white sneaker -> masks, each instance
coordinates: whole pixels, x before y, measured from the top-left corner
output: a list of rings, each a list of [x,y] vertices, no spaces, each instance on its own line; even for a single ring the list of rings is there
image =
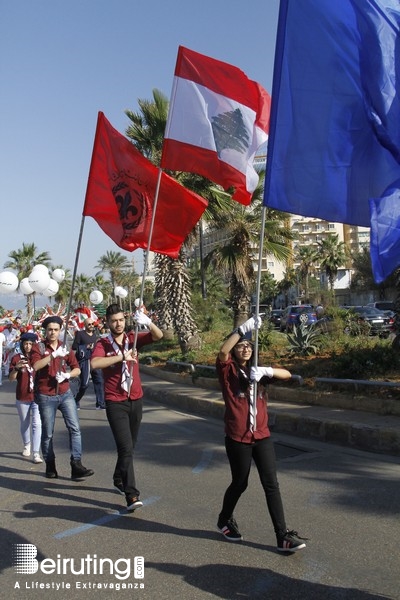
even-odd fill
[[[38,464],[43,462],[43,459],[41,458],[39,453],[33,453],[33,463]]]
[[[26,444],[28,445],[25,445],[23,450],[22,452],[22,456],[27,457],[29,457],[31,454],[31,448],[30,444]]]

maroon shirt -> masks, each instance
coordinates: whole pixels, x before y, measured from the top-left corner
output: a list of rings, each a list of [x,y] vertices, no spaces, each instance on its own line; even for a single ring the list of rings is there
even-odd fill
[[[128,393],[121,387],[122,377],[122,362],[117,363],[102,369],[104,382],[105,399],[116,402],[123,401],[128,399]],[[100,357],[116,356],[118,354],[108,336],[99,339],[94,347],[91,358]],[[129,397],[130,400],[138,400],[143,396],[143,392],[139,372],[139,366],[138,362],[133,363],[129,360],[128,366],[133,365],[133,382],[131,386]],[[137,350],[144,346],[154,342],[151,333],[138,333],[136,345]],[[127,334],[128,340],[128,345],[129,349],[133,348],[135,335],[133,331]],[[125,345],[125,337],[122,345],[117,344],[120,351],[123,352]]]
[[[69,380],[65,380],[60,383],[57,382],[56,377],[57,372],[66,372],[68,367],[72,370],[79,367],[79,365],[74,352],[71,350],[64,358],[60,357],[52,358],[49,364],[36,372],[36,386],[40,394],[52,396],[64,394],[70,389]],[[55,350],[45,341],[32,345],[30,357],[32,366],[37,362]],[[57,347],[63,345],[60,341]]]
[[[13,356],[10,363],[10,367],[9,372],[11,373],[15,370],[17,370],[17,377],[16,396],[17,400],[28,402],[32,402],[34,399],[34,389],[30,390],[30,386],[31,378],[30,374],[26,366],[19,370],[16,369],[16,365],[20,362],[21,359],[26,359],[29,365],[31,364],[29,358],[23,354],[18,353]],[[33,371],[32,375],[33,381],[35,377],[35,374]]]
[[[225,411],[224,418],[226,435],[236,441],[247,443],[253,443],[257,440],[265,438],[270,436],[270,431],[268,427],[267,396],[263,392],[261,387],[257,386],[258,395],[257,402],[257,407],[256,430],[251,433],[250,428],[249,397],[249,390],[243,391],[240,387],[240,382],[238,374],[238,367],[230,356],[226,362],[221,362],[218,357],[216,363],[217,372],[221,386],[223,398],[225,403]]]

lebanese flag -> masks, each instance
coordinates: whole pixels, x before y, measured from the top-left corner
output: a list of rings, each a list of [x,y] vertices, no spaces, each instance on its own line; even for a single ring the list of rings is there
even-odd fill
[[[93,217],[104,232],[121,248],[128,251],[133,251],[138,248],[147,249],[176,258],[185,239],[195,226],[207,206],[207,201],[193,192],[185,188],[174,179],[156,167],[137,150],[131,142],[112,127],[102,112],[99,112],[84,207],[82,215]],[[157,182],[161,172],[161,179],[150,245],[149,240]]]
[[[193,172],[201,175],[219,184],[225,189],[234,188],[233,199],[245,205],[249,203],[260,178],[252,165],[258,148],[268,140],[270,109],[270,96],[262,86],[251,80],[237,67],[214,59],[180,46],[178,52],[171,102],[167,123],[161,162],[161,167],[169,170]]]

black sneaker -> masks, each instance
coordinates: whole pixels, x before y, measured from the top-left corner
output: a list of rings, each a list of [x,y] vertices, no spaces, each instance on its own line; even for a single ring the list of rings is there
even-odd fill
[[[222,533],[225,538],[230,541],[233,542],[241,541],[243,539],[238,529],[238,526],[236,521],[232,516],[229,520],[225,520],[219,519],[217,525],[218,530]]]
[[[131,495],[126,495],[127,506],[127,510],[129,511],[133,511],[143,506],[143,502],[139,500],[139,497],[135,496],[136,497],[129,496]]]
[[[280,552],[288,552],[292,553],[297,551],[306,547],[304,540],[308,539],[299,537],[297,532],[292,530],[290,531],[288,530],[282,534],[277,536],[277,550]]]
[[[116,491],[122,495],[125,495],[122,479],[114,479],[113,484]]]

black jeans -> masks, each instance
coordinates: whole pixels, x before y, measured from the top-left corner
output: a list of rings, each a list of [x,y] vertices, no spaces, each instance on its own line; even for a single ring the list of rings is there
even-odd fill
[[[285,517],[276,472],[276,462],[273,442],[270,437],[258,440],[253,444],[247,444],[235,441],[226,436],[225,446],[231,469],[232,481],[225,493],[220,518],[222,520],[227,520],[232,517],[233,512],[240,497],[247,488],[252,459],[254,459],[262,486],[264,490],[268,509],[273,525],[276,534],[286,530]]]
[[[131,496],[139,496],[140,492],[136,486],[133,462],[133,455],[142,418],[142,411],[143,401],[140,399],[133,401],[128,400],[117,402],[106,400],[106,413],[113,435],[116,444],[118,456],[113,476],[114,480],[122,480],[125,493]]]

